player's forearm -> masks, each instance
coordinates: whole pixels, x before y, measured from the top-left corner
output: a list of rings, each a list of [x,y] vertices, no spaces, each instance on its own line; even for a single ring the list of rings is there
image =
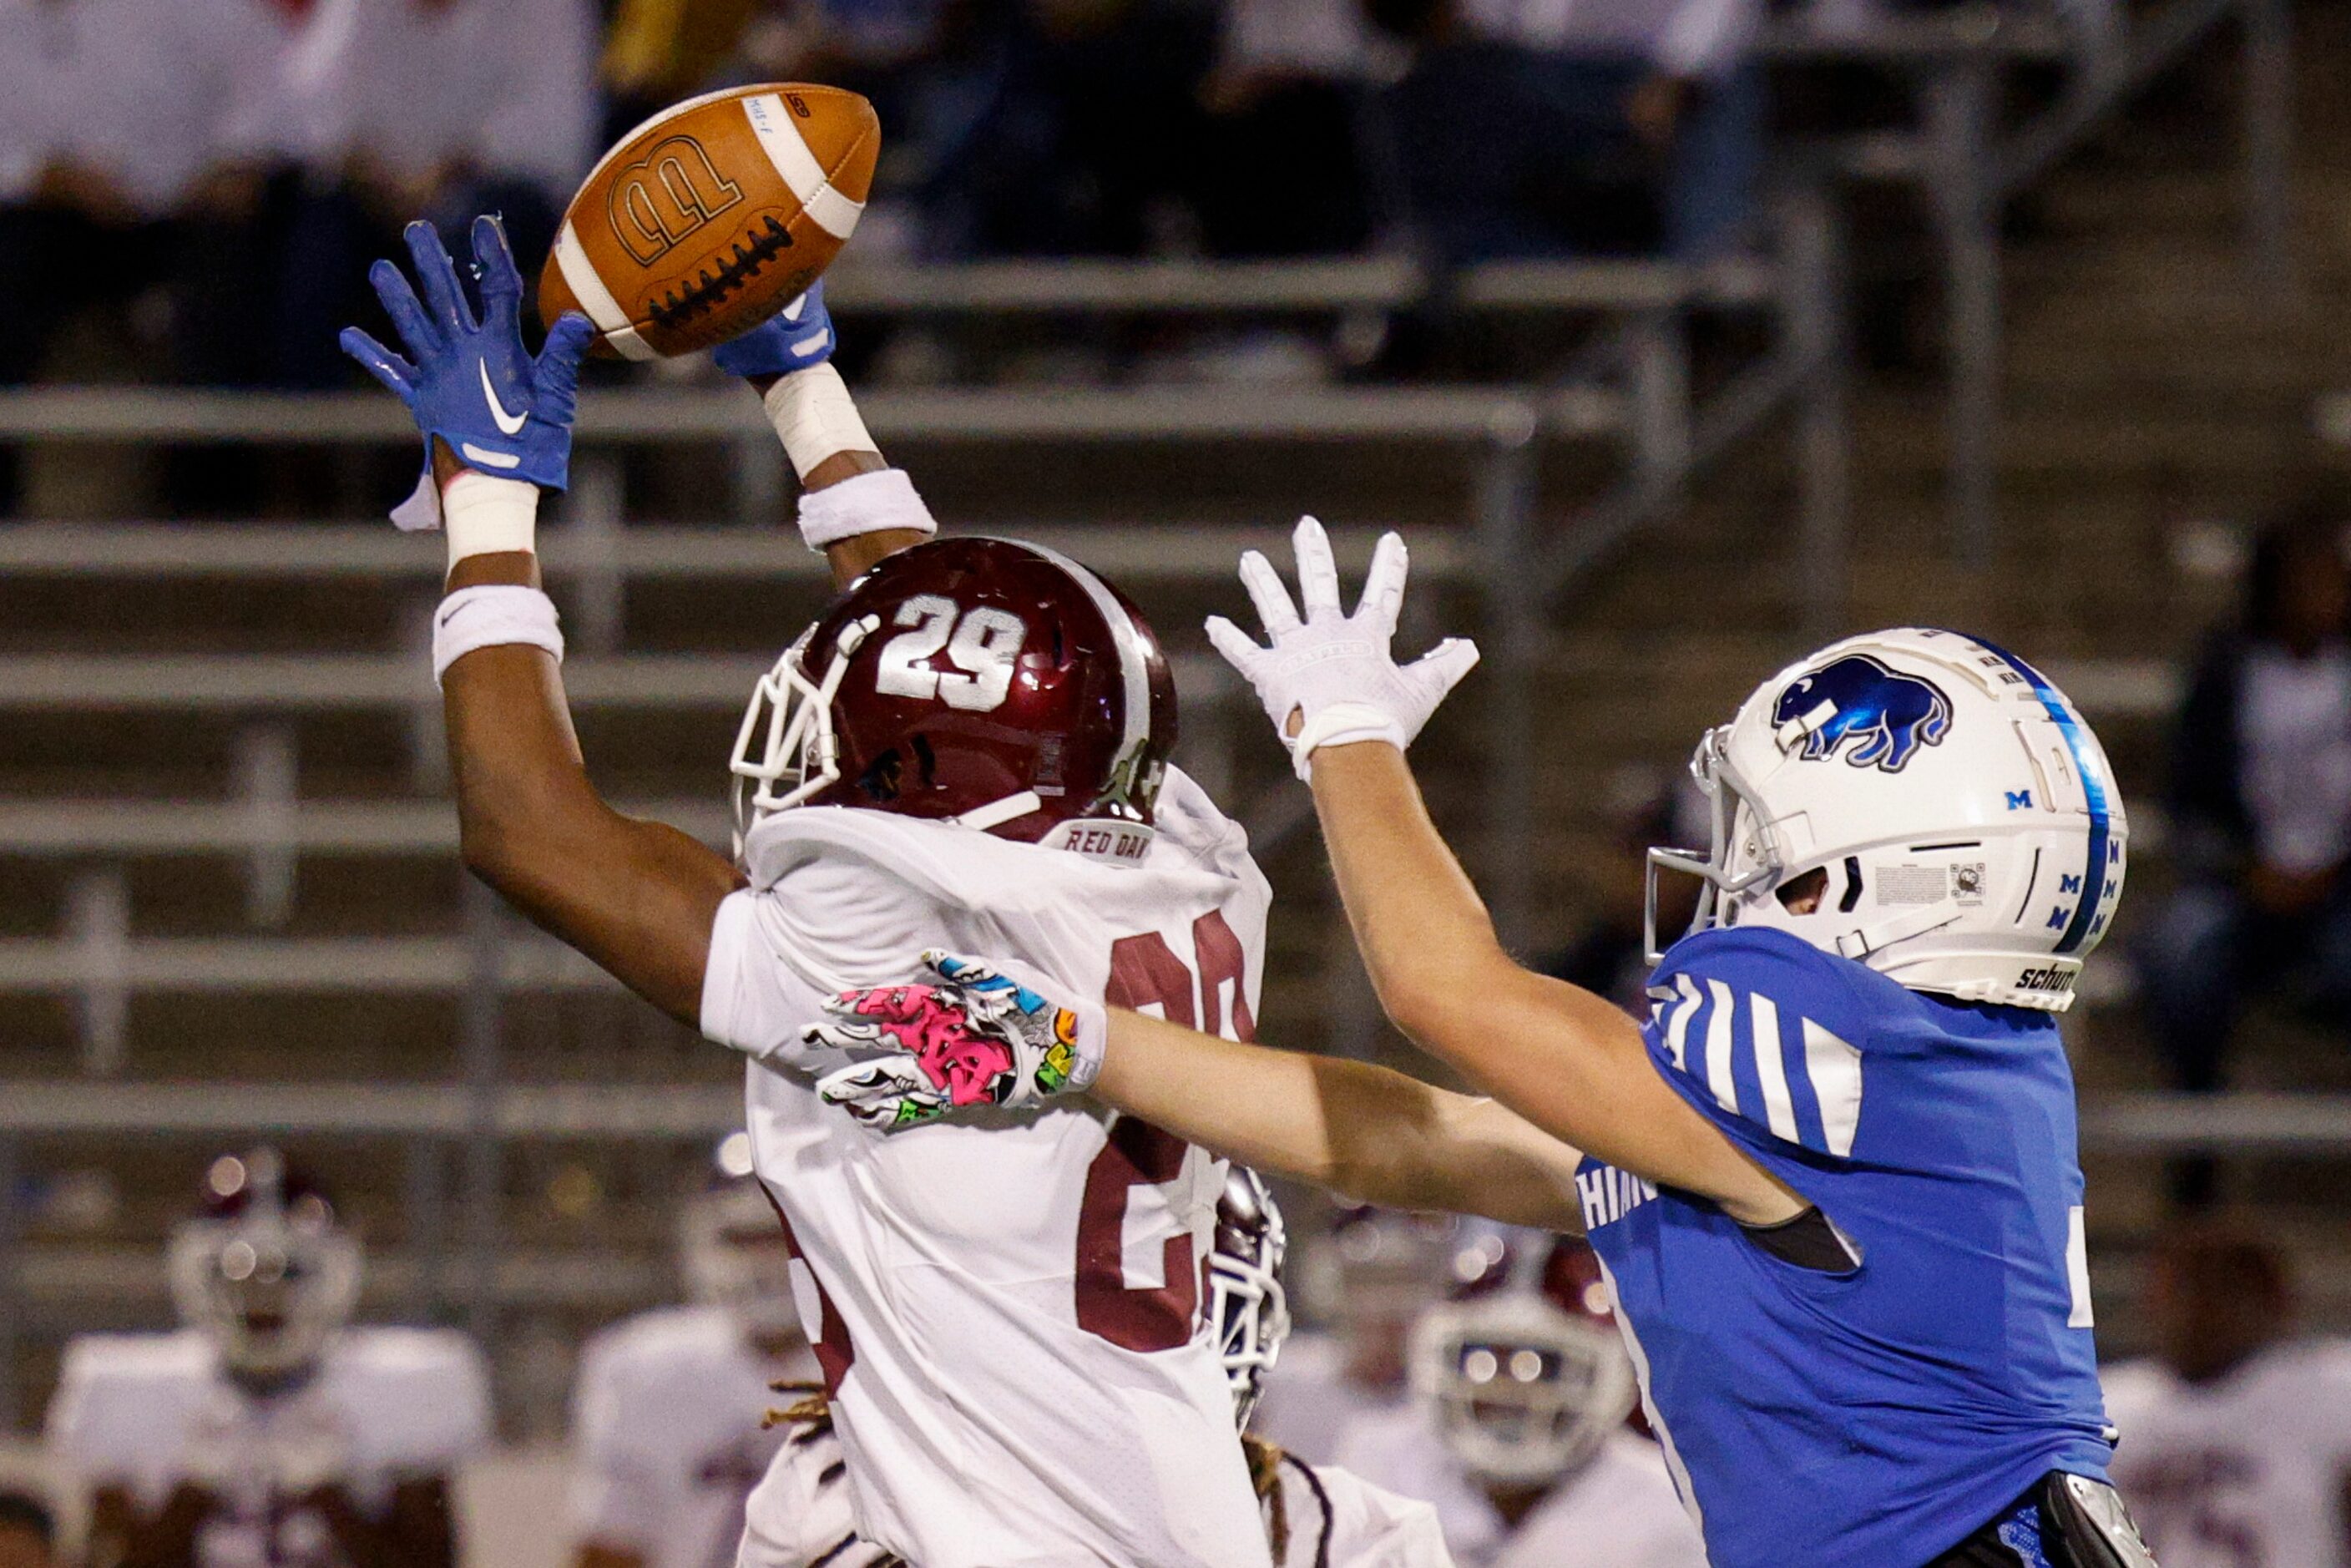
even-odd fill
[[[1389,745],[1374,742],[1320,749],[1311,761],[1313,793],[1334,877],[1368,974],[1389,1017],[1425,1048],[1450,1061],[1458,1050],[1476,1054],[1482,1032],[1461,1029],[1460,1000],[1465,983],[1499,967],[1516,967],[1499,945],[1490,916],[1459,862],[1436,829],[1402,752]]]
[[[543,647],[506,640],[460,653],[442,673],[443,703],[465,866],[537,924],[566,941],[673,1016],[690,1023],[697,1019],[710,925],[717,905],[740,882],[729,863],[674,828],[623,817],[603,800],[586,773],[556,657]],[[448,572],[449,590],[494,586],[538,587],[536,554],[515,549],[462,555]]]
[[[1648,1179],[1715,1197],[1742,1219],[1766,1223],[1787,1218],[1800,1206],[1676,1095],[1653,1069],[1636,1023],[1607,998],[1524,969],[1502,948],[1469,880],[1434,827],[1401,753],[1375,743],[1328,748],[1314,756],[1312,783],[1332,866],[1359,946],[1388,1015],[1416,1042],[1549,1136]]]
[[[1508,1222],[1566,1230],[1576,1223],[1571,1191],[1575,1154],[1490,1101],[1458,1095],[1372,1064],[1238,1044],[1143,1015],[1113,1010],[1105,1061],[1092,1091],[1098,1097],[1179,1136],[1250,1166],[1385,1207],[1481,1214]]]
[[[800,480],[804,498],[866,475],[886,471],[889,465],[864,426],[837,371],[829,363],[785,375],[756,375],[747,379],[758,393]],[[843,587],[890,555],[925,540],[931,533],[920,528],[886,528],[841,538],[823,546],[836,587]]]

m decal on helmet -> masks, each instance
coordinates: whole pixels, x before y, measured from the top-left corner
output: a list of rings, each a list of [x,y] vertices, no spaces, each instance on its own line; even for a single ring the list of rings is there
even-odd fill
[[[1810,761],[1832,758],[1849,741],[1859,741],[1846,758],[1854,767],[1874,767],[1898,773],[1922,747],[1938,744],[1949,731],[1952,713],[1949,699],[1931,681],[1897,673],[1876,658],[1859,653],[1847,655],[1799,677],[1779,694],[1772,716],[1783,746],[1802,737],[1802,757]]]

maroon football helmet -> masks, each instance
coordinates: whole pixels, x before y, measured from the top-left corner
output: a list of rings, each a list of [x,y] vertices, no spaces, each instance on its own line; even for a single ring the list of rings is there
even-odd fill
[[[1595,1256],[1581,1239],[1507,1228],[1486,1228],[1468,1238],[1455,1259],[1456,1298],[1426,1313],[1415,1326],[1411,1362],[1415,1388],[1433,1410],[1442,1437],[1467,1470],[1489,1485],[1542,1487],[1583,1466],[1635,1409],[1637,1392],[1634,1368],[1614,1325],[1612,1298]]]
[[[856,580],[759,683],[743,721],[733,759],[737,848],[755,823],[774,812],[807,804],[847,806],[958,822],[1022,841],[1045,842],[1107,858],[1139,860],[1151,841],[1154,805],[1177,734],[1175,685],[1154,632],[1132,602],[1084,566],[1040,547],[987,538],[958,538],[925,543],[891,556]]]

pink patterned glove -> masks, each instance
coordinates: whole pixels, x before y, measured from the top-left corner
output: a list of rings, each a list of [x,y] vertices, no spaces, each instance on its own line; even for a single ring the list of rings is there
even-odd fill
[[[971,1105],[1022,1106],[1089,1087],[1099,1071],[1108,1022],[1103,1009],[1063,1007],[977,959],[933,951],[924,954],[925,982],[844,992],[825,1007],[832,1021],[810,1025],[802,1033],[807,1042],[854,1052],[883,1051],[889,1054],[853,1062],[819,1080],[819,1094],[868,1125],[885,1129],[914,1125]]]

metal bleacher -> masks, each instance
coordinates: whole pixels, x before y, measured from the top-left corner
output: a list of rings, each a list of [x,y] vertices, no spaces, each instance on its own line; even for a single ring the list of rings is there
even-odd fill
[[[613,1192],[668,1192],[740,1110],[734,1071],[456,874],[437,700],[421,651],[441,552],[376,521],[29,522],[0,526],[0,587],[201,615],[208,594],[232,593],[266,624],[207,626],[199,647],[70,627],[0,644],[0,735],[40,737],[15,753],[68,758],[0,800],[0,1032],[22,1031],[0,1064],[0,1425],[26,1415],[59,1335],[83,1326],[152,1321],[164,1310],[152,1248],[172,1205],[146,1190],[226,1143],[264,1134],[348,1162],[371,1239],[371,1310],[464,1321],[494,1345],[510,1343],[523,1307],[590,1322],[669,1290],[665,1243],[642,1223],[565,1228],[536,1196],[549,1169],[583,1168]],[[1496,266],[1441,278],[1397,258],[1257,265],[1079,263],[837,269],[829,287],[850,331],[891,319],[945,332],[981,319],[1033,322],[1300,320],[1441,307],[1497,323],[1583,321],[1583,346],[1556,375],[1503,385],[874,387],[859,402],[893,455],[976,454],[1013,471],[1025,452],[1134,454],[1175,470],[1223,452],[1395,452],[1461,477],[1458,502],[1422,517],[1364,517],[1337,532],[1343,563],[1359,571],[1379,523],[1413,521],[1416,579],[1474,605],[1497,685],[1486,708],[1524,701],[1546,596],[1677,498],[1706,463],[1785,413],[1800,432],[1803,549],[1834,559],[1845,492],[1833,235],[1820,204],[1792,203],[1782,259],[1694,272],[1660,264]],[[543,559],[572,644],[564,676],[594,760],[617,755],[634,807],[724,845],[715,755],[788,626],[758,603],[817,604],[821,566],[775,524],[789,509],[783,464],[753,399],[710,383],[592,388],[582,399],[573,487],[542,529]],[[90,453],[153,448],[398,450],[414,438],[399,407],[376,394],[294,397],[158,389],[46,387],[0,394],[0,443]],[[1020,527],[1153,597],[1223,591],[1240,548],[1276,546],[1311,496],[1279,465],[1238,476],[1212,526],[1168,514]],[[1302,795],[1239,744],[1238,685],[1217,660],[1179,652],[1187,761],[1270,849],[1305,821]],[[1708,312],[1758,318],[1762,350],[1698,389],[1689,324]],[[119,1213],[94,1229],[57,1222],[43,1197],[73,1169],[120,1172]],[[705,521],[658,522],[628,490],[685,462],[725,503]],[[684,591],[713,596],[719,626],[690,650],[648,644],[636,627]],[[1598,478],[1570,514],[1541,516],[1542,465],[1565,452]],[[147,735],[190,737],[191,760],[160,787],[133,762]],[[1523,783],[1501,768],[1472,786],[1499,821],[1522,815]],[[277,605],[317,602],[371,612],[316,611],[298,636],[268,629]],[[1531,895],[1525,867],[1501,863],[1498,904]],[[550,1393],[507,1388],[508,1408],[540,1409]],[[679,733],[701,768],[673,762]]]
[[[676,1032],[455,873],[438,702],[423,657],[420,614],[437,591],[440,549],[372,520],[268,523],[26,522],[0,526],[0,588],[195,608],[231,590],[247,605],[319,599],[299,645],[222,624],[193,647],[109,638],[104,626],[0,643],[0,768],[17,768],[7,737],[91,737],[99,764],[21,768],[26,786],[0,799],[0,1427],[26,1416],[56,1341],[78,1326],[155,1321],[164,1311],[153,1246],[173,1195],[144,1192],[225,1144],[261,1134],[353,1155],[371,1232],[371,1306],[422,1319],[459,1316],[494,1345],[509,1343],[521,1307],[590,1321],[656,1299],[672,1283],[660,1240],[639,1226],[558,1223],[534,1196],[578,1160],[616,1196],[673,1192],[697,1148],[740,1118],[733,1064]],[[879,387],[859,402],[893,456],[983,453],[1017,489],[1027,453],[1078,448],[1175,471],[1222,452],[1402,451],[1460,484],[1437,514],[1357,517],[1337,532],[1343,569],[1359,571],[1379,526],[1411,523],[1416,580],[1473,606],[1489,664],[1468,718],[1514,746],[1557,662],[1549,606],[1734,447],[1783,424],[1796,494],[1783,548],[1802,568],[1817,631],[1840,623],[1848,482],[1836,227],[1818,190],[1788,192],[1771,257],[1698,272],[1660,264],[1493,265],[1443,277],[1400,258],[1274,264],[1064,263],[949,267],[842,267],[829,287],[846,322],[1293,319],[1432,308],[1505,324],[1574,319],[1590,330],[1556,374],[1504,385]],[[543,558],[573,649],[564,675],[594,763],[618,753],[622,800],[723,845],[715,751],[784,634],[772,604],[813,607],[824,591],[820,567],[774,525],[788,507],[783,463],[753,401],[733,387],[637,385],[583,395],[573,488],[542,531]],[[44,388],[0,394],[0,443],[21,446],[401,449],[415,438],[398,407],[377,394],[298,398],[152,389]],[[1274,463],[1235,472],[1209,523],[1165,514],[1022,527],[1154,597],[1225,591],[1239,549],[1277,546],[1313,482]],[[1245,694],[1215,659],[1179,653],[1186,759],[1271,852],[1308,821],[1301,791],[1269,762]],[[2085,1135],[2133,1150],[2227,1145],[2294,1154],[2350,1147],[2345,1107],[2181,1105],[2151,1098],[2094,1107]],[[1494,765],[1449,776],[1443,788],[1483,825],[1479,876],[1506,931],[1524,932],[1541,891],[1526,770]],[[630,495],[649,454],[702,464],[731,521],[652,521]],[[2054,672],[2093,714],[2161,712],[2171,690],[2160,665],[2108,663]],[[125,1170],[120,1217],[80,1230],[42,1209],[49,1176],[77,1166]],[[643,624],[683,587],[725,591],[708,635],[688,650],[645,638]],[[1691,321],[1718,312],[1761,320],[1762,348],[1726,369],[1695,363]],[[156,733],[200,739],[163,789],[144,775],[141,747]],[[406,608],[343,632],[337,608],[366,601]],[[1572,457],[1590,481],[1564,501],[1553,470]],[[323,887],[347,899],[327,918],[309,915]],[[696,768],[670,757],[684,732]]]

